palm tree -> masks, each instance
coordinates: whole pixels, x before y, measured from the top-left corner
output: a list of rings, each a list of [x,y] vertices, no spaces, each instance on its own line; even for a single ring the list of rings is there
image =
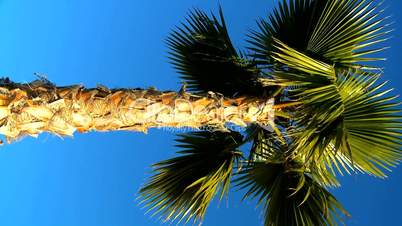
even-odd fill
[[[233,132],[209,132],[201,131],[179,135],[177,146],[182,149],[175,158],[154,164],[155,173],[140,192],[144,204],[151,211],[167,220],[180,222],[201,221],[212,198],[216,195],[221,199],[227,195],[231,181],[245,192],[244,198],[256,198],[265,211],[265,226],[310,225],[336,225],[342,223],[348,213],[327,189],[339,186],[336,176],[340,174],[363,173],[382,178],[386,177],[384,171],[397,164],[401,158],[401,118],[395,96],[388,95],[389,90],[384,90],[385,83],[379,81],[382,69],[375,67],[374,62],[384,59],[372,55],[384,50],[383,44],[389,32],[380,4],[364,0],[282,0],[269,17],[258,21],[258,30],[252,31],[248,37],[249,48],[245,53],[236,50],[231,43],[222,13],[218,17],[196,10],[191,13],[184,24],[173,32],[167,42],[171,51],[170,59],[192,92],[203,93],[213,90],[227,97],[250,96],[273,98],[276,110],[273,125],[269,128],[256,124],[249,125],[245,133]],[[251,142],[251,150],[241,151],[240,146]]]
[[[256,198],[266,214],[264,225],[340,225],[349,214],[328,190],[339,185],[337,176],[341,174],[364,173],[381,178],[387,177],[383,170],[388,170],[401,160],[401,117],[398,103],[381,80],[381,70],[374,63],[382,59],[375,56],[384,49],[383,44],[389,32],[380,4],[365,0],[281,0],[278,6],[268,18],[258,21],[258,29],[248,35],[249,48],[243,52],[237,50],[231,42],[221,9],[218,16],[209,15],[199,10],[192,11],[185,22],[171,34],[167,41],[170,48],[170,60],[186,83],[179,92],[136,89],[111,89],[101,86],[89,90],[80,86],[58,87],[44,79],[25,84],[14,83],[7,79],[0,80],[0,132],[11,141],[25,135],[35,136],[44,130],[60,135],[72,135],[74,131],[145,130],[152,127],[193,127],[201,130],[178,135],[179,156],[154,164],[154,174],[140,191],[142,203],[151,212],[167,221],[186,222],[201,222],[209,204],[216,195],[221,199],[227,196],[232,182],[245,192],[244,199]],[[239,132],[232,125],[246,127],[245,132]],[[241,147],[248,143],[252,144],[248,151]]]

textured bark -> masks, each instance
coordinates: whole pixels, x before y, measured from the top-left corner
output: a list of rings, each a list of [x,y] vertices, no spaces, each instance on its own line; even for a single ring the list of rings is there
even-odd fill
[[[179,92],[166,91],[162,92],[152,89],[114,89],[110,90],[102,86],[95,88],[87,89],[79,85],[64,87],[57,87],[46,80],[37,80],[30,83],[21,84],[12,82],[7,79],[0,79],[0,134],[5,135],[9,142],[25,135],[36,136],[42,132],[48,132],[62,136],[72,136],[75,131],[83,132],[92,131],[129,130],[146,132],[148,128],[159,127],[171,127],[178,128],[183,127],[223,129],[230,124],[243,127],[251,123],[257,123],[265,125],[272,123],[274,109],[272,105],[273,100],[243,97],[227,98],[211,92],[204,96],[187,93],[184,89]]]

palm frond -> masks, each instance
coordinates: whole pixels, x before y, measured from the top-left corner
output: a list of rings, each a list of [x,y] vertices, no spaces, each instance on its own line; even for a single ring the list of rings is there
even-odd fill
[[[190,13],[186,23],[183,23],[182,26],[173,31],[167,42],[170,49],[170,57],[171,61],[188,85],[189,90],[195,92],[205,92],[212,91],[221,93],[227,96],[232,96],[236,94],[261,95],[262,86],[255,80],[258,73],[254,63],[241,56],[233,46],[228,33],[223,16],[222,10],[220,10],[220,20],[214,16],[210,17],[205,13],[199,10],[195,10]]]
[[[183,221],[187,222],[192,219],[196,221],[202,220],[209,203],[217,193],[221,199],[227,194],[230,184],[233,167],[242,155],[238,148],[243,143],[243,136],[236,132],[216,132],[200,131],[179,135],[177,147],[184,149],[178,152],[180,156],[154,164],[156,174],[151,177],[149,182],[140,190],[140,194],[146,207],[156,215],[163,217],[167,221]]]
[[[397,97],[386,95],[390,90],[380,91],[385,83],[378,83],[378,76],[362,74],[338,72],[332,66],[313,59],[293,49],[278,40],[278,48],[273,57],[279,62],[289,66],[286,70],[278,71],[274,73],[278,81],[290,87],[293,98],[304,103],[296,110],[295,117],[299,131],[293,135],[298,137],[296,142],[295,153],[299,155],[304,155],[306,159],[312,158],[318,160],[313,164],[322,163],[321,156],[326,155],[326,163],[338,164],[347,171],[354,168],[379,177],[386,177],[380,168],[389,170],[389,166],[395,166],[400,160],[402,156],[401,147],[402,142],[401,135],[402,124],[400,110],[396,107],[400,104],[393,100]]]
[[[382,169],[390,170],[389,166],[394,166],[401,160],[402,156],[401,148],[402,146],[402,124],[400,111],[397,107],[399,103],[392,101],[397,97],[386,95],[391,90],[379,91],[384,83],[377,84],[377,78],[362,75],[358,77],[347,75],[340,75],[337,80],[336,87],[338,93],[331,89],[333,95],[337,100],[322,103],[320,97],[325,100],[331,94],[322,92],[318,88],[315,90],[304,91],[299,95],[306,99],[306,108],[300,109],[300,113],[305,112],[307,115],[300,115],[298,122],[302,125],[302,130],[299,135],[298,145],[296,149],[301,150],[308,156],[313,156],[318,159],[324,154],[334,156],[338,162],[345,164],[343,169],[354,168],[379,177],[386,177]],[[346,159],[341,162],[339,158]]]
[[[259,29],[251,32],[248,41],[250,45],[249,49],[254,52],[253,56],[257,59],[260,64],[266,64],[270,65],[274,64],[274,60],[271,57],[271,53],[274,49],[273,44],[274,43],[273,38],[280,39],[294,48],[306,51],[311,31],[312,16],[316,9],[313,0],[280,0],[278,7],[273,9],[273,13],[268,16],[268,20],[264,19],[260,19],[257,24]]]
[[[275,50],[275,43],[274,38],[280,39],[288,45],[297,50],[312,57],[340,68],[369,69],[377,69],[364,63],[371,61],[381,60],[384,58],[378,57],[372,57],[368,56],[382,51],[385,47],[375,47],[385,41],[390,31],[386,23],[387,17],[380,18],[383,12],[380,5],[371,0],[282,0],[270,16],[268,20],[261,19],[258,24],[258,31],[253,31],[249,36],[250,49],[256,53],[254,56],[263,64],[273,64],[276,62],[271,57],[271,52]]]
[[[349,215],[343,208],[333,195],[312,178],[299,168],[300,163],[289,163],[285,164],[265,162],[256,162],[241,172],[237,182],[242,189],[248,189],[244,198],[258,198],[258,204],[264,207],[265,222],[264,226],[291,225],[315,225],[320,226],[335,225],[343,220],[342,215]]]
[[[311,52],[334,64],[340,65],[341,67],[361,69],[376,69],[370,66],[360,64],[370,61],[382,60],[385,58],[371,57],[367,57],[367,55],[379,52],[385,49],[384,47],[372,47],[387,40],[387,35],[390,31],[385,23],[387,17],[380,17],[383,11],[380,8],[381,4],[376,3],[371,0],[329,0],[326,4],[315,26],[308,43],[307,51]]]

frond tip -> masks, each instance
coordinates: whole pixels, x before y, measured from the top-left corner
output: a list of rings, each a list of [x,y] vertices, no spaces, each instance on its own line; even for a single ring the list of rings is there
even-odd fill
[[[192,218],[196,221],[201,221],[212,198],[217,194],[222,198],[227,194],[229,188],[232,172],[234,165],[238,161],[241,156],[241,152],[237,149],[242,143],[243,136],[236,132],[214,132],[200,131],[182,135],[176,140],[180,143],[176,146],[185,149],[179,152],[180,156],[164,161],[158,163],[154,165],[156,174],[152,176],[149,182],[140,190],[140,194],[146,207],[155,215],[159,215],[167,221],[182,221],[189,222]]]

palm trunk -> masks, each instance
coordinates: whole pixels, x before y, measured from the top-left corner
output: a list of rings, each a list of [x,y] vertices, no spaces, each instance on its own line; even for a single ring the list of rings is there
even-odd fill
[[[128,130],[146,132],[148,128],[161,127],[172,127],[177,128],[184,127],[199,128],[203,127],[222,128],[229,123],[243,127],[251,123],[268,124],[272,122],[273,112],[272,100],[245,97],[229,98],[223,97],[211,92],[204,96],[196,95],[185,92],[157,91],[153,89],[116,89],[110,90],[104,87],[89,89],[79,86],[57,87],[45,80],[38,80],[25,84],[15,83],[3,78],[0,82],[0,134],[4,135],[11,141],[25,135],[36,136],[42,132],[48,132],[62,136],[71,136],[77,130],[81,132],[92,131]]]

